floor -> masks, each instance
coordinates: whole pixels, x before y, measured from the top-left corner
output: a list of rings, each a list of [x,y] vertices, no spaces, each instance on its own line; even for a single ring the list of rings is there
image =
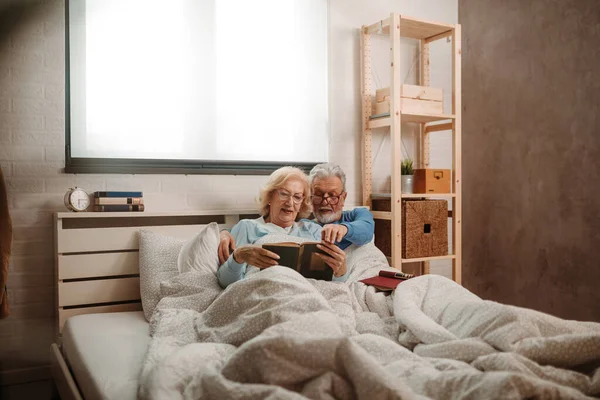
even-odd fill
[[[4,386],[0,386],[0,399],[5,400],[60,400],[60,398],[52,380],[46,380],[42,381],[38,381],[21,384]]]

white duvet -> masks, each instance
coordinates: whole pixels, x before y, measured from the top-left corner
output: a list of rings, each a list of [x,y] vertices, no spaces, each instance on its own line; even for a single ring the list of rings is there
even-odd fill
[[[352,272],[347,284],[307,280],[289,268],[277,267],[248,274],[247,278],[222,290],[214,274],[188,273],[180,275],[162,284],[162,298],[151,320],[152,339],[142,371],[139,395],[142,399],[424,399],[582,399],[600,395],[600,324],[562,320],[542,313],[482,300],[452,281],[435,275],[418,277],[402,283],[391,296],[356,281],[374,275],[387,265],[384,255],[370,243],[360,248],[350,248],[347,260]]]

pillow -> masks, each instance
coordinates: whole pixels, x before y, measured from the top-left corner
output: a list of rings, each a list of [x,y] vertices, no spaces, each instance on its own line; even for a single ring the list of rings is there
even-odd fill
[[[199,272],[210,272],[216,275],[219,266],[218,249],[220,238],[218,224],[213,222],[205,227],[182,247],[177,258],[177,266],[179,273],[184,273],[192,271]]]
[[[142,305],[145,317],[149,322],[157,303],[161,300],[160,287],[160,282],[170,279],[178,274],[177,261],[178,255],[186,240],[167,236],[141,228],[139,236],[139,260],[140,282],[140,290]]]

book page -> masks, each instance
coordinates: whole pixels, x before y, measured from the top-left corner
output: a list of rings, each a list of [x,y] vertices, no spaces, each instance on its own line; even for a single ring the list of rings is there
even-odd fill
[[[303,247],[303,253],[301,257],[301,263],[300,272],[304,277],[331,281],[333,276],[333,271],[316,253],[327,254],[326,252],[317,248],[317,243],[305,243]]]

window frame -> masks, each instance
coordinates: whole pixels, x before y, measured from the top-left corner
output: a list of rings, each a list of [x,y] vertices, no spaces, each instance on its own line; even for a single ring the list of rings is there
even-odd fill
[[[71,152],[71,125],[70,116],[71,112],[70,89],[70,19],[69,8],[71,0],[65,0],[65,165],[64,172],[75,174],[184,174],[221,175],[267,175],[284,166],[295,166],[308,173],[312,168],[321,162],[284,162],[216,160],[149,159],[125,158],[106,158],[72,157]],[[331,66],[329,50],[330,46],[329,42],[330,38],[329,28],[330,22],[330,0],[325,0],[327,9],[327,36],[326,40],[327,62],[327,81],[331,78],[330,70]],[[331,92],[327,90],[327,114],[331,116]],[[327,137],[331,138],[331,123],[328,117],[327,130]]]

